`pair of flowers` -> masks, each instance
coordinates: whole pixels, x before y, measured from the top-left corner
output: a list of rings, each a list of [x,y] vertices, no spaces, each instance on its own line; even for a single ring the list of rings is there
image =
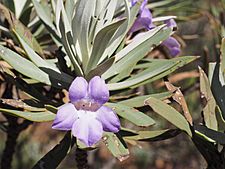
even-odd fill
[[[141,5],[139,12],[139,16],[138,17],[135,21],[133,25],[130,30],[130,33],[132,33],[142,29],[146,29],[149,30],[155,27],[155,26],[152,22],[152,15],[148,8],[147,9],[146,5],[148,1],[149,0],[144,0]],[[179,54],[181,50],[180,49],[180,45],[175,38],[171,37],[167,38],[162,44],[163,45],[167,48],[171,56],[175,56]],[[174,19],[169,19],[164,22],[167,26],[168,27],[172,28],[177,27],[177,25]],[[138,0],[131,0],[131,3],[133,7],[136,4]]]

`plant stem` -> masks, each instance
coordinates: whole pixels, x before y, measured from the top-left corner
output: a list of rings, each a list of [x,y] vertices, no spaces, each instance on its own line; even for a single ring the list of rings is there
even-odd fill
[[[76,151],[75,156],[76,154],[75,158],[77,163],[77,168],[80,169],[87,169],[91,168],[89,167],[87,158],[88,156],[87,151],[79,148],[77,148]]]
[[[16,129],[18,126],[17,122],[17,118],[15,117],[8,117],[8,120],[9,124],[7,130],[7,138],[1,161],[1,169],[9,169],[11,168],[11,164],[12,160],[16,145],[16,142],[19,135],[18,131]]]
[[[16,117],[5,115],[8,121],[7,132],[7,139],[6,141],[4,150],[2,155],[1,164],[1,169],[11,169],[11,168],[13,157],[15,150],[17,142],[17,140],[19,136],[19,134],[31,124],[31,122],[25,120],[23,123],[19,124],[18,124],[17,120],[19,119]]]

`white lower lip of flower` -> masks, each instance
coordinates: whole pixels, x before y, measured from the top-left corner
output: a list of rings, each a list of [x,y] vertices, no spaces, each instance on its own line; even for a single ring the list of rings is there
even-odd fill
[[[96,118],[97,114],[98,113],[90,111],[82,110],[78,110],[78,118],[86,118],[84,117],[92,118]]]

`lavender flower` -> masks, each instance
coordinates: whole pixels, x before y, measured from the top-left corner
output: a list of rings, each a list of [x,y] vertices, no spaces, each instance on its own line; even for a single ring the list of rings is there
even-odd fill
[[[137,18],[131,28],[129,32],[131,32],[129,33],[135,32],[139,30],[144,29],[144,28],[149,30],[150,29],[154,28],[155,26],[154,24],[153,26],[152,19],[152,15],[148,8],[146,8],[147,0],[144,0],[142,4],[141,5],[139,12],[139,14]],[[137,3],[138,0],[131,0],[132,7],[133,6]]]
[[[177,28],[177,25],[175,20],[173,19],[167,19],[169,20],[165,20],[164,22],[167,26],[168,27],[173,28],[171,29]]]
[[[140,8],[139,12],[142,12],[147,4],[148,0],[144,0],[141,5]],[[131,0],[131,5],[134,6],[138,1],[139,0]]]
[[[181,51],[180,47],[181,47],[177,40],[175,38],[171,37],[169,37],[169,38],[164,41],[163,41],[162,45],[163,45],[168,49],[171,56],[173,56],[173,57],[178,55]],[[167,27],[173,28],[171,29],[176,29],[177,27],[177,25],[174,19],[170,19],[163,22],[167,25]]]
[[[163,40],[162,45],[164,45],[169,51],[170,55],[174,57],[175,56],[176,56],[181,52],[180,47],[180,45],[176,39],[172,37],[167,38],[164,42]]]
[[[71,102],[63,105],[59,108],[55,119],[52,126],[53,129],[66,130],[72,130],[72,135],[74,136],[88,146],[91,146],[96,143],[100,140],[104,131],[113,132],[115,133],[119,131],[120,127],[120,123],[119,119],[115,113],[112,109],[102,105],[107,102],[109,98],[109,92],[104,80],[98,76],[94,76],[90,81],[88,85],[87,81],[82,77],[77,77],[72,83],[69,89],[69,98]]]
[[[130,33],[132,33],[142,29],[146,29],[149,30],[155,27],[155,26],[152,22],[152,15],[148,8],[146,8],[147,0],[144,0],[141,5],[139,12],[139,15],[132,26],[129,32]],[[171,37],[167,38],[162,44],[163,45],[168,49],[170,55],[174,57],[175,56],[179,54],[181,50],[180,49],[180,45],[175,38]],[[177,27],[177,25],[174,19],[170,19],[163,22],[168,26],[166,27],[175,28]],[[136,4],[138,0],[131,0],[131,2],[132,6]]]

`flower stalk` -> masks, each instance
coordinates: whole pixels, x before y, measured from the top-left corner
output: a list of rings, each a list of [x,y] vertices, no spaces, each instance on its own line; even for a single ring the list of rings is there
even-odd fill
[[[87,151],[83,149],[77,148],[76,151],[75,155],[75,159],[77,164],[77,169],[88,169],[90,168],[88,164],[88,160],[87,159],[88,155]]]

